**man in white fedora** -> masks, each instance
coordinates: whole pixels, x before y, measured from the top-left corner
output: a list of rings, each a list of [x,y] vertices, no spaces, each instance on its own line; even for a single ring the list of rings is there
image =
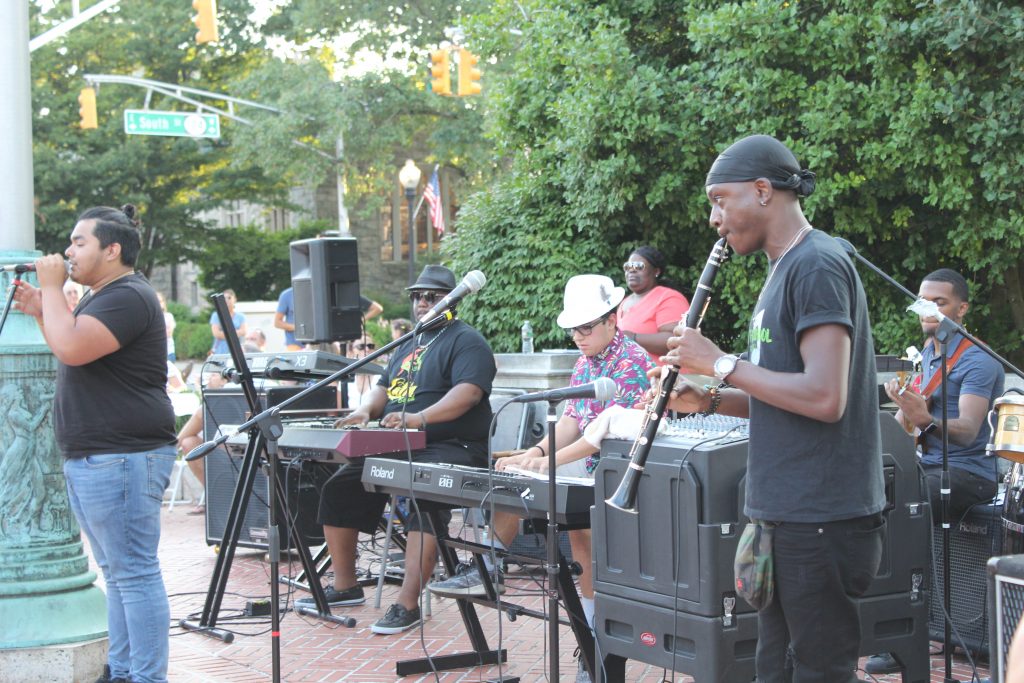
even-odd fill
[[[571,277],[565,287],[563,310],[556,320],[582,352],[571,377],[570,386],[587,384],[603,377],[611,378],[618,386],[613,400],[573,399],[566,402],[563,414],[555,426],[558,472],[562,475],[593,478],[600,454],[592,449],[580,449],[577,443],[589,423],[608,407],[616,404],[630,409],[639,402],[650,385],[646,372],[656,365],[643,348],[623,335],[617,328],[616,311],[625,294],[624,288],[616,287],[609,276],[586,274]],[[584,568],[578,582],[587,623],[593,625],[594,597],[591,561],[591,533],[589,529],[569,531],[573,559]],[[477,568],[473,567],[442,582],[436,582],[427,586],[433,593],[450,596],[487,595]],[[496,468],[503,469],[513,466],[547,473],[549,465],[547,436],[522,454],[501,459]],[[492,521],[492,536],[496,548],[506,548],[517,534],[519,517],[510,513],[497,512]],[[581,663],[577,681],[590,680]],[[500,592],[500,571],[493,577]]]

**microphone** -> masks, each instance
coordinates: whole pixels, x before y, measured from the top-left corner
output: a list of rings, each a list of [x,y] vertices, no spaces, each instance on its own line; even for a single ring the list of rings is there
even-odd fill
[[[267,365],[264,370],[265,377],[269,379],[276,379],[287,378],[296,369],[289,359],[281,357],[275,357]]]
[[[441,300],[434,305],[427,313],[423,315],[413,331],[419,334],[425,324],[459,303],[464,297],[481,289],[486,283],[486,276],[480,270],[473,270],[466,274],[461,283]]]
[[[203,458],[217,448],[220,444],[216,441],[208,441],[201,444],[188,453],[185,457],[185,461],[189,462]]]
[[[510,402],[517,403],[524,403],[542,401],[546,401],[554,403],[569,399],[582,398],[592,398],[602,402],[612,399],[615,395],[617,386],[613,380],[605,376],[592,383],[540,392],[529,393],[513,398]]]
[[[13,264],[0,266],[0,272],[13,272],[16,274],[22,274],[28,272],[36,272],[36,266],[33,262],[26,264]],[[69,261],[65,261],[65,268],[67,273],[70,274],[72,266]]]

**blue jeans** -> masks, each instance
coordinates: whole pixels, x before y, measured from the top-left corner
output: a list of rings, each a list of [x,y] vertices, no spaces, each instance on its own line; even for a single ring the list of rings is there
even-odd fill
[[[176,455],[174,446],[170,445],[148,452],[125,454],[103,454],[65,460],[64,469],[71,506],[82,529],[89,541],[94,557],[104,576],[106,584],[109,641],[108,663],[113,677],[129,678],[133,683],[166,683],[169,651],[169,605],[157,554],[160,535],[160,512],[163,493],[168,484]]]
[[[781,523],[775,528],[773,554],[775,581],[774,601],[758,613],[759,637],[756,652],[757,683],[854,683],[861,634],[856,599],[868,589],[880,563],[885,522],[880,514],[852,519],[825,523]]]

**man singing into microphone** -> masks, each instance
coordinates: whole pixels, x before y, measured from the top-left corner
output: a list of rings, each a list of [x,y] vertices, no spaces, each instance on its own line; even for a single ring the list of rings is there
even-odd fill
[[[155,292],[143,275],[133,271],[141,244],[133,205],[119,209],[98,206],[80,214],[65,254],[71,265],[71,278],[90,289],[73,314],[69,311],[62,290],[66,274],[64,259],[55,254],[36,261],[39,289],[20,281],[14,298],[20,311],[35,318],[58,363],[53,415],[56,438],[65,458],[64,468],[70,503],[106,581],[109,645],[107,672],[96,683],[166,683],[169,646],[169,606],[157,555],[162,494],[168,483],[175,458],[174,412],[165,389],[167,342],[164,317]]]
[[[496,370],[493,352],[478,331],[458,319],[437,327],[430,327],[393,351],[388,366],[375,387],[363,397],[362,404],[341,424],[360,425],[378,417],[382,428],[426,429],[427,446],[411,455],[416,462],[440,462],[478,467],[487,466],[487,435],[492,414],[488,400]],[[344,466],[325,483],[321,496],[319,515],[334,568],[334,585],[325,590],[330,606],[355,605],[365,602],[362,587],[358,585],[356,574],[356,551],[359,532],[374,533],[389,496],[365,491],[361,482],[362,461]],[[419,599],[425,577],[430,576],[437,561],[436,532],[446,533],[446,529],[432,530],[427,519],[413,513],[406,523],[407,536],[405,573],[398,599],[370,629],[377,634],[391,634],[405,631],[421,623]],[[455,288],[455,277],[447,267],[428,264],[409,290],[419,320],[424,321],[432,306]],[[437,511],[445,527],[451,517],[445,505],[419,500],[420,512]],[[315,604],[310,597],[296,602],[311,607]]]
[[[565,286],[564,309],[556,320],[583,353],[576,363],[569,386],[585,385],[603,377],[612,379],[616,385],[615,397],[609,401],[581,398],[569,400],[562,416],[556,424],[556,460],[562,475],[592,477],[600,454],[592,449],[570,448],[580,439],[585,429],[602,411],[613,405],[631,408],[641,400],[650,383],[645,373],[656,365],[643,348],[623,335],[616,325],[616,311],[626,292],[606,276],[589,274],[571,277]],[[593,625],[594,598],[591,564],[590,529],[569,531],[573,557],[584,568],[580,578],[580,590],[588,624]],[[445,595],[486,595],[482,580],[475,566],[445,581],[431,584],[428,588],[435,593]],[[499,459],[497,469],[514,465],[541,472],[548,472],[547,437],[520,455]],[[519,516],[498,511],[491,522],[496,547],[507,547],[517,535]],[[565,457],[577,457],[580,451],[587,456],[570,462]]]
[[[864,289],[850,259],[831,237],[810,227],[798,200],[814,190],[814,174],[801,169],[794,155],[777,139],[759,134],[736,142],[715,160],[706,178],[706,193],[711,206],[710,223],[737,254],[766,253],[769,271],[752,313],[747,351],[741,358],[724,352],[694,329],[676,328],[665,361],[697,373],[716,376],[723,384],[709,391],[687,381],[678,382],[668,407],[683,412],[721,413],[750,418],[745,515],[774,527],[775,598],[760,610],[756,668],[759,683],[854,683],[861,629],[855,599],[868,589],[881,559],[884,498],[874,352]]]

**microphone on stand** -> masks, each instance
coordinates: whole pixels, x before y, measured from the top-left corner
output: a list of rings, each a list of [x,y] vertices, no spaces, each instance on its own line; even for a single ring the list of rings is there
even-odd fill
[[[556,403],[564,400],[580,398],[594,399],[600,401],[606,401],[614,398],[616,391],[616,384],[611,378],[603,377],[594,382],[582,385],[526,394],[513,398],[510,402],[519,403],[546,401]]]
[[[26,264],[12,264],[0,266],[0,272],[13,272],[16,274],[22,274],[28,272],[36,272],[36,266],[33,262]],[[70,274],[72,266],[69,261],[65,261],[65,268],[67,273]]]
[[[466,296],[479,290],[486,284],[486,278],[480,270],[473,270],[466,274],[460,284],[432,307],[428,312],[423,315],[413,330],[418,334],[430,322],[446,311],[455,306]]]

